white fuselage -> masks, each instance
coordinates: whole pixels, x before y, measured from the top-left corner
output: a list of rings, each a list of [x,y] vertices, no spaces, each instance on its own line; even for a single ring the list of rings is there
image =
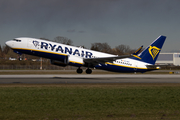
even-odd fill
[[[84,66],[86,65],[84,61],[84,59],[93,58],[102,58],[115,57],[118,55],[106,54],[108,53],[99,52],[87,49],[81,48],[83,47],[78,47],[62,44],[50,41],[32,38],[27,38],[23,37],[25,38],[17,38],[13,40],[7,41],[6,44],[14,50],[19,52],[29,54],[47,58],[55,60],[58,60],[63,61],[64,57],[67,57],[68,55],[68,62],[67,60],[68,65],[72,65],[80,67],[80,66]],[[109,62],[105,62],[105,64],[101,63],[96,64],[94,67],[111,71],[122,72],[135,72],[139,70],[140,72],[147,71],[147,69],[146,65],[151,65],[149,64],[144,62],[129,58],[124,58],[126,59],[117,59],[114,61]]]

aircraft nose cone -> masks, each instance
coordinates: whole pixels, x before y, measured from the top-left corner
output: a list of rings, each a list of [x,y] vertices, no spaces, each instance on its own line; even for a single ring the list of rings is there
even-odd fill
[[[7,41],[5,44],[10,47],[12,46],[12,45],[11,41]]]
[[[5,45],[9,46],[9,41],[8,41],[4,43],[7,44]]]

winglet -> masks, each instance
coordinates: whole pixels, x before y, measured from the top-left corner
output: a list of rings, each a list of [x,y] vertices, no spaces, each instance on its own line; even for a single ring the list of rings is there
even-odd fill
[[[136,50],[133,54],[134,55],[138,55],[141,50],[142,50],[143,46],[142,46]]]

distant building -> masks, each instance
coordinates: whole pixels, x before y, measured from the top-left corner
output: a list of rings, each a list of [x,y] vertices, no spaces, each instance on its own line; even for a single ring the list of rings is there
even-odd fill
[[[17,58],[15,58],[9,57],[9,60],[17,60]]]
[[[180,66],[180,53],[160,53],[158,58],[156,62],[156,64],[165,65],[171,65]]]

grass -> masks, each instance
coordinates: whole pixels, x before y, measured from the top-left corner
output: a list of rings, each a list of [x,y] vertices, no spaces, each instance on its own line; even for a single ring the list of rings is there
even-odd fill
[[[23,85],[21,84],[17,85],[12,84],[8,85],[0,85],[0,120],[33,120],[56,120],[65,119],[69,120],[76,119],[103,119],[112,120],[116,119],[129,120],[137,120],[141,119],[144,120],[175,119],[180,119],[180,84],[92,84],[88,85],[84,84],[70,84],[48,85]]]

